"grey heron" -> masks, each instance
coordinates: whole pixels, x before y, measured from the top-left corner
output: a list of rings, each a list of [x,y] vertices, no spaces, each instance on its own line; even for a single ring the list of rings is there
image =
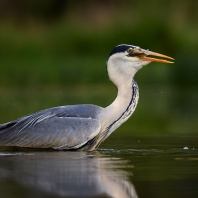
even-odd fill
[[[174,63],[166,59],[174,59],[168,56],[140,48],[141,47],[126,44],[122,44],[115,47],[110,54],[107,61],[107,69],[110,80],[117,86],[118,90],[117,96],[113,103],[104,108],[99,106],[90,104],[70,105],[56,107],[40,111],[0,125],[0,146],[14,146],[21,147],[44,148],[51,148],[59,150],[84,150],[91,151],[102,142],[115,130],[131,116],[137,105],[139,97],[139,89],[137,84],[134,79],[134,76],[139,69],[151,62]],[[157,59],[156,56],[164,59]]]

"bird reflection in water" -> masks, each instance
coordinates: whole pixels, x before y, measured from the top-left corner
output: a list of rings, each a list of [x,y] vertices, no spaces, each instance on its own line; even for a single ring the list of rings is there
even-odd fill
[[[0,172],[5,173],[0,175],[0,179],[4,178],[13,180],[18,183],[22,184],[30,189],[38,190],[52,195],[68,197],[100,197],[127,198],[129,197],[136,198],[137,196],[134,186],[130,182],[128,173],[120,169],[127,167],[127,162],[117,158],[113,158],[97,152],[88,153],[86,152],[33,152],[31,153],[19,153],[15,155],[4,154],[0,155]]]

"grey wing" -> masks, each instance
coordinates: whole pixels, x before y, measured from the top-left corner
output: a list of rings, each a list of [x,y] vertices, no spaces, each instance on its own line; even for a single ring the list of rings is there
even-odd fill
[[[26,147],[43,148],[68,149],[76,149],[87,143],[87,142],[95,137],[99,132],[101,127],[100,123],[97,119],[93,118],[73,117],[67,117],[56,115],[49,111],[44,111],[35,116],[35,114],[28,116],[24,117],[17,121],[17,120],[0,126],[0,146],[15,146]]]

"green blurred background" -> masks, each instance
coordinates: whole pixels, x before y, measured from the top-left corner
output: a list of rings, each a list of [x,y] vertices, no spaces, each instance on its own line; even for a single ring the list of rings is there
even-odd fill
[[[117,93],[115,86],[109,81],[106,71],[106,61],[110,52],[116,45],[124,43],[135,45],[174,57],[176,63],[171,65],[152,63],[138,72],[135,78],[139,85],[140,91],[140,98],[138,106],[131,119],[116,131],[118,135],[131,133],[138,134],[160,134],[197,133],[198,124],[197,115],[198,107],[197,103],[198,97],[197,87],[198,79],[198,1],[190,0],[186,1],[178,0],[152,0],[148,1],[140,0],[116,0],[96,1],[86,0],[82,1],[72,0],[0,0],[0,124],[42,109],[68,104],[93,103],[105,107],[113,101]]]

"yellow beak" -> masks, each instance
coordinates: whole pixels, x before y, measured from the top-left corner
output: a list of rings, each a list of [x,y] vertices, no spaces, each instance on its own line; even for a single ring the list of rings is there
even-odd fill
[[[133,54],[137,54],[138,58],[142,60],[154,62],[170,63],[174,63],[174,62],[162,59],[152,58],[154,57],[147,57],[150,56],[155,56],[164,58],[174,60],[174,58],[158,53],[147,50],[142,49],[138,48],[134,50],[133,53]]]

